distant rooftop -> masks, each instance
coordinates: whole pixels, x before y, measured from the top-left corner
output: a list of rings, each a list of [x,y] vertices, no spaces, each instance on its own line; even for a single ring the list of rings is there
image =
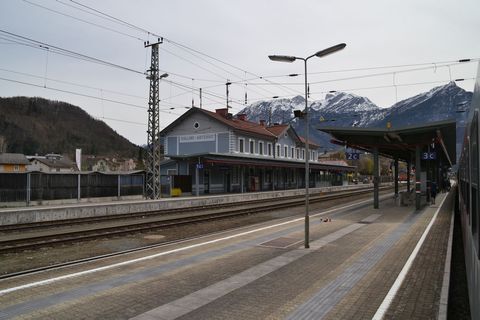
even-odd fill
[[[0,153],[0,164],[7,164],[22,165],[26,165],[30,164],[28,160],[24,154],[14,153]]]

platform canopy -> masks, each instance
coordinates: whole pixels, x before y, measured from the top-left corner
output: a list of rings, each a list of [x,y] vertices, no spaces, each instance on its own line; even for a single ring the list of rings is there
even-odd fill
[[[356,149],[372,152],[376,146],[381,155],[391,158],[397,158],[404,161],[409,161],[415,158],[415,151],[417,146],[420,146],[424,152],[428,150],[429,144],[432,151],[434,148],[437,157],[441,157],[444,163],[449,163],[451,167],[456,161],[456,120],[448,120],[446,121],[427,123],[420,126],[412,126],[400,128],[369,128],[351,127],[347,128],[329,127],[319,127],[318,130],[328,133],[333,136],[332,142],[338,144],[347,146]]]

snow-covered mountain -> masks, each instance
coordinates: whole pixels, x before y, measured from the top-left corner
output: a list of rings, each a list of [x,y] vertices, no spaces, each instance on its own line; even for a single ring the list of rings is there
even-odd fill
[[[348,93],[340,92],[336,92],[327,94],[324,100],[314,101],[311,105],[311,109],[318,112],[322,112],[327,111],[333,113],[343,113],[352,112],[350,113],[364,112],[374,110],[379,110],[379,107],[369,100],[368,98]]]
[[[330,136],[317,130],[321,126],[352,127],[350,126],[384,128],[387,122],[391,123],[393,127],[402,127],[450,119],[456,119],[459,124],[457,131],[457,142],[463,138],[463,129],[461,124],[467,113],[458,113],[459,109],[464,110],[470,107],[472,93],[468,92],[457,86],[453,81],[446,85],[433,88],[429,91],[401,101],[388,108],[380,108],[372,102],[368,98],[348,93],[338,92],[327,94],[324,100],[309,101],[311,138],[325,148],[333,148],[330,142]],[[291,99],[277,99],[257,102],[243,109],[238,113],[244,113],[250,121],[256,121],[265,120],[269,123],[290,123],[300,135],[304,135],[305,125],[303,119],[294,119],[293,110],[305,110],[305,99],[301,96],[297,96]]]
[[[375,123],[376,126],[383,127],[389,120],[394,126],[401,127],[427,122],[432,122],[455,118],[459,117],[458,109],[465,107],[469,107],[472,97],[472,93],[468,92],[457,86],[453,81],[448,84],[434,88],[429,91],[401,101],[388,108],[385,117],[382,121]]]
[[[305,105],[305,98],[301,96],[297,96],[291,99],[276,99],[258,102],[254,103],[240,111],[239,114],[246,114],[248,120],[256,122],[263,120],[267,121],[267,123],[286,123],[290,121],[294,117],[293,110],[304,109]]]

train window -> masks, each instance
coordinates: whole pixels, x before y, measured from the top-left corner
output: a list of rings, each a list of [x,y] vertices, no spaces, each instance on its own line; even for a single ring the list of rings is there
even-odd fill
[[[468,135],[466,141],[465,157],[466,161],[465,162],[465,177],[466,181],[464,185],[464,191],[465,197],[464,198],[465,202],[466,214],[470,216],[470,189],[471,175],[470,166],[471,162],[470,155],[470,138]],[[470,219],[469,218],[469,223],[471,223]]]
[[[471,190],[472,200],[471,204],[472,220],[471,226],[473,239],[476,241],[474,241],[477,251],[478,254],[479,252],[478,241],[479,237],[478,214],[478,205],[477,201],[478,197],[478,189],[472,185]]]
[[[470,165],[471,171],[471,183],[478,186],[478,174],[479,160],[478,137],[478,112],[476,111],[473,118],[470,129],[470,157],[471,161]]]
[[[478,146],[479,138],[478,126],[479,120],[478,122],[479,115],[477,110],[476,110],[473,117],[470,130],[470,152],[471,160],[470,164],[471,172],[471,189],[470,187],[471,195],[471,216],[472,222],[471,226],[474,245],[476,248],[478,258],[480,258],[480,250],[479,219],[478,205],[479,191],[479,150]]]

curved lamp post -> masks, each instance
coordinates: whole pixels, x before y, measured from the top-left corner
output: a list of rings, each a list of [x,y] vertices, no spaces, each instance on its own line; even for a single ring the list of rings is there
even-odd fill
[[[305,109],[303,115],[305,118],[306,125],[305,140],[305,209],[305,240],[304,242],[305,248],[309,248],[309,179],[309,157],[310,159],[309,150],[309,123],[308,100],[307,102],[308,95],[307,72],[307,61],[311,58],[316,56],[320,58],[328,55],[343,49],[347,46],[344,42],[340,44],[336,45],[317,52],[314,54],[305,58],[293,56],[276,55],[272,55],[268,56],[270,60],[274,61],[283,62],[287,62],[291,63],[296,60],[300,60],[304,61],[304,67],[305,71],[304,75],[305,79]]]

